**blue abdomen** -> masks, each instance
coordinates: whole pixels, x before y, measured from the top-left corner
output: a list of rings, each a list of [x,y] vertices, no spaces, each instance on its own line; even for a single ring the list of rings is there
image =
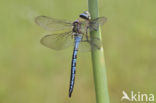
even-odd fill
[[[75,36],[75,44],[72,57],[71,70],[70,84],[69,91],[69,96],[70,98],[73,91],[75,79],[76,67],[76,63],[78,50],[79,44],[81,40],[82,36]]]

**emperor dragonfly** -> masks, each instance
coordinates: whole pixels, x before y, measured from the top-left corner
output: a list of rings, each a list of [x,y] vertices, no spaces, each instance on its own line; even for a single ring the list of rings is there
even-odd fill
[[[91,31],[98,30],[99,25],[103,25],[106,22],[107,18],[105,17],[99,17],[95,19],[91,19],[90,13],[87,11],[83,12],[85,13],[80,14],[79,18],[73,22],[73,23],[62,20],[59,20],[57,19],[44,16],[39,16],[35,18],[35,22],[40,26],[46,30],[49,31],[64,31],[63,33],[59,33],[46,35],[40,40],[41,44],[42,44],[47,47],[56,50],[60,50],[68,47],[72,45],[74,41],[74,46],[72,58],[71,69],[70,83],[69,92],[69,96],[70,98],[73,91],[75,79],[76,67],[76,63],[78,50],[79,46],[82,47],[89,48],[88,50],[91,48],[89,47],[100,49],[100,41],[98,38],[90,39],[89,35],[88,37],[88,33],[89,29]],[[73,39],[74,37],[74,40]]]

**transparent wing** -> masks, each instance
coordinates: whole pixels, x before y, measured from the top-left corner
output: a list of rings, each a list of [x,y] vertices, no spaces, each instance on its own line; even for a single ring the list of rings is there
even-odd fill
[[[79,45],[79,50],[82,52],[90,52],[91,50],[91,46],[89,42],[85,41],[81,41],[81,43]]]
[[[82,40],[79,47],[80,51],[84,52],[88,52],[91,51],[92,48],[95,49],[99,50],[101,48],[102,44],[102,43],[99,38],[93,38],[95,39],[90,40],[92,39],[86,40]]]
[[[102,26],[107,20],[107,18],[105,17],[99,17],[90,21],[90,26],[89,27],[90,31],[97,30],[98,30],[99,25]]]
[[[36,24],[37,24],[41,27],[48,31],[58,31],[67,29],[71,29],[72,31],[72,23],[61,20],[59,20],[57,19],[44,16],[39,16],[35,18],[35,20]]]
[[[53,34],[47,35],[40,39],[42,40],[40,40],[41,44],[42,44],[47,47],[55,50],[59,50],[64,49],[72,45],[73,45],[72,34],[71,30],[70,32],[66,32],[61,34]]]

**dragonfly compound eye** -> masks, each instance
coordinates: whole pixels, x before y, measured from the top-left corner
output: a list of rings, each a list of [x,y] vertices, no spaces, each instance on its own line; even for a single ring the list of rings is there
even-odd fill
[[[83,12],[85,13],[80,14],[80,17],[84,19],[90,20],[91,19],[90,14],[88,11]]]

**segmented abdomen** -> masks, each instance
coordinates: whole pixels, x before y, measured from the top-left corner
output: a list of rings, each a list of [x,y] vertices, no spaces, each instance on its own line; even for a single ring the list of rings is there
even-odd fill
[[[73,91],[75,79],[76,67],[76,63],[78,50],[79,44],[81,40],[82,36],[75,36],[75,44],[72,57],[71,71],[70,83],[69,92],[69,96],[70,98]]]

